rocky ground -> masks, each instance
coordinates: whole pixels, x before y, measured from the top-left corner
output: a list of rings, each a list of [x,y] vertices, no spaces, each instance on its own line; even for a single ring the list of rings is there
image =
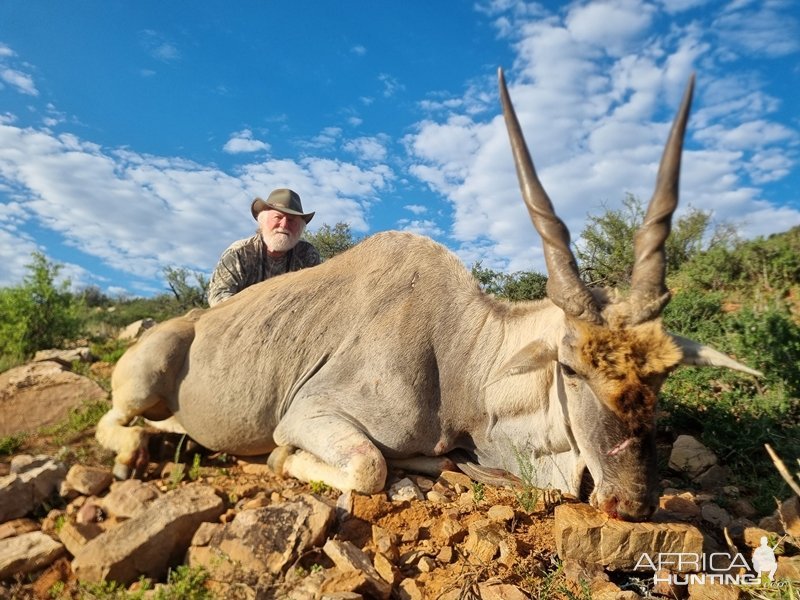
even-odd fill
[[[748,562],[763,536],[777,545],[779,593],[792,592],[790,581],[800,581],[800,499],[791,497],[773,515],[759,516],[741,490],[727,484],[727,470],[707,448],[689,436],[679,436],[661,449],[669,458],[659,509],[650,523],[632,524],[613,520],[570,498],[529,488],[480,485],[461,473],[448,472],[435,479],[393,471],[388,492],[371,496],[348,494],[275,476],[261,459],[244,461],[202,450],[173,436],[157,436],[151,445],[153,460],[142,480],[114,482],[109,469],[109,456],[98,450],[90,429],[63,448],[46,436],[37,436],[0,464],[0,598],[123,598],[97,583],[113,579],[133,591],[155,586],[142,597],[195,597],[159,588],[181,564],[206,577],[195,588],[217,598],[610,598],[666,597],[735,598],[767,588],[680,581],[704,570],[698,565],[673,566],[657,575],[641,566],[641,555],[717,556],[729,575],[742,572],[735,556],[740,555]],[[13,404],[13,386],[30,392],[37,379],[30,370],[26,376],[12,373],[0,387],[3,415],[25,407]],[[39,373],[58,369],[38,367]]]

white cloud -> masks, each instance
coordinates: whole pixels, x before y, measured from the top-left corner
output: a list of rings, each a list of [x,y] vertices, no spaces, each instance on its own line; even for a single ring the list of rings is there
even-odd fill
[[[374,162],[385,161],[387,154],[385,144],[388,140],[386,135],[379,136],[361,137],[345,142],[342,147],[346,151],[356,155],[360,159],[365,161]]]
[[[249,153],[260,151],[268,151],[270,147],[266,142],[254,139],[252,131],[247,128],[241,131],[233,133],[229,139],[223,147],[223,151],[230,154]]]
[[[4,124],[0,126],[0,183],[16,191],[17,203],[4,205],[0,215],[3,253],[0,279],[18,275],[21,263],[15,256],[28,254],[36,246],[13,228],[22,221],[33,221],[41,228],[53,232],[65,244],[102,261],[107,266],[139,278],[158,278],[164,265],[178,265],[209,273],[224,248],[233,241],[251,234],[256,228],[249,211],[251,199],[278,187],[291,187],[300,193],[306,209],[318,212],[311,229],[325,223],[348,222],[355,231],[367,231],[365,211],[395,176],[385,164],[366,168],[345,162],[309,157],[300,161],[270,160],[242,165],[235,174],[182,159],[141,154],[122,149],[105,149],[71,135],[55,135],[47,131]]]
[[[398,221],[398,229],[430,237],[438,237],[443,236],[445,232],[433,220],[416,220],[402,219]]]
[[[39,93],[31,76],[23,72],[10,68],[6,67],[4,68],[0,68],[0,80],[21,92],[33,96],[38,96]]]
[[[608,0],[586,4],[574,5],[567,15],[565,23],[575,41],[592,45],[616,56],[622,55],[630,48],[632,43],[638,41],[646,32],[651,25],[655,10],[653,6],[636,0]]]
[[[495,3],[489,8],[504,11],[505,22],[495,22],[502,34],[513,36],[518,54],[509,78],[510,91],[542,183],[575,240],[582,231],[587,215],[618,207],[627,192],[647,201],[652,193],[658,164],[673,116],[690,73],[703,66],[690,123],[681,179],[682,205],[713,211],[716,220],[750,223],[744,226],[751,235],[781,231],[800,223],[800,210],[766,203],[760,185],[785,177],[795,165],[798,131],[771,118],[777,103],[760,89],[763,79],[746,76],[746,66],[731,81],[721,74],[730,70],[728,53],[722,53],[708,38],[714,35],[702,23],[676,24],[662,36],[656,29],[656,6],[630,0],[573,3],[563,15],[521,16],[512,2]],[[450,202],[454,221],[449,235],[460,244],[457,252],[466,262],[482,261],[485,265],[509,270],[544,269],[538,238],[521,201],[504,124],[499,115],[488,121],[459,108],[453,101],[446,117],[421,121],[404,142],[414,162],[409,171]]]
[[[150,56],[155,59],[165,63],[174,62],[180,59],[181,55],[176,45],[165,37],[162,33],[148,29],[140,32],[140,40],[143,47]]]
[[[400,83],[396,77],[383,73],[378,76],[378,78],[383,87],[383,95],[388,98],[394,96],[398,93],[405,90],[405,86]]]
[[[428,209],[424,206],[420,205],[407,205],[403,207],[416,215],[420,215],[426,213]]]

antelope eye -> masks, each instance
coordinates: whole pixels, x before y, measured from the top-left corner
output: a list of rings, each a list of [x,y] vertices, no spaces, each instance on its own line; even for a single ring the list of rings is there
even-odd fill
[[[573,377],[577,375],[576,371],[572,368],[564,363],[559,363],[563,372],[565,376],[569,377]]]

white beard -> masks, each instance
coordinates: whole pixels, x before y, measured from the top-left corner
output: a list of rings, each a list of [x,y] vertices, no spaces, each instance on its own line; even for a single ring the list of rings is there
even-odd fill
[[[272,252],[287,252],[295,246],[299,240],[301,233],[293,236],[288,230],[276,229],[263,234],[264,240],[268,249]]]

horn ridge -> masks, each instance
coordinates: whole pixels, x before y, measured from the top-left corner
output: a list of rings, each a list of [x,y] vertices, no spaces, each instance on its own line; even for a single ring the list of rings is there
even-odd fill
[[[498,68],[498,79],[502,106],[522,195],[532,221],[542,240],[548,275],[547,289],[549,298],[566,313],[574,317],[595,323],[602,322],[600,312],[589,289],[580,277],[575,258],[570,248],[570,234],[565,224],[556,214],[552,204],[538,177],[508,92],[502,68]]]
[[[679,195],[679,183],[682,149],[695,83],[695,75],[691,74],[682,101],[671,128],[659,167],[655,190],[650,202],[643,222],[636,234],[634,242],[634,264],[631,282],[631,319],[634,324],[641,323],[657,317],[669,301],[670,295],[666,285],[666,261],[665,242],[670,233],[672,216],[677,207]]]

